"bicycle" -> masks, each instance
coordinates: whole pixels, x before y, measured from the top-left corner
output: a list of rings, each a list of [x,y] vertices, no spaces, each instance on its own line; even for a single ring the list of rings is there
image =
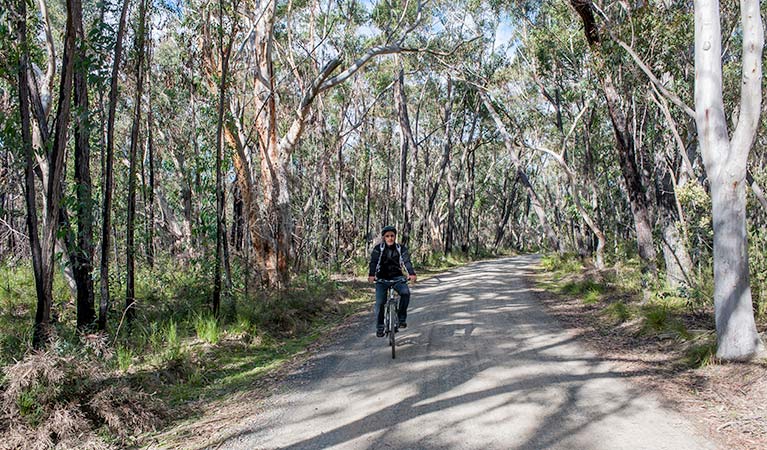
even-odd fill
[[[394,288],[395,280],[378,280],[379,282],[392,283],[387,290],[387,299],[383,306],[384,310],[384,332],[388,339],[388,343],[391,347],[392,359],[395,359],[396,351],[396,338],[395,336],[398,331],[399,322],[398,318],[399,298],[399,294]]]

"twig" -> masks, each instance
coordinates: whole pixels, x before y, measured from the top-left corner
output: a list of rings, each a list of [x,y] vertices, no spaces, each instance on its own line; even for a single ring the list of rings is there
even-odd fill
[[[115,346],[117,338],[118,338],[120,330],[125,318],[127,311],[131,308],[137,303],[134,301],[129,304],[124,310],[122,314],[122,316],[115,334],[115,337],[113,341],[112,346],[113,347]]]

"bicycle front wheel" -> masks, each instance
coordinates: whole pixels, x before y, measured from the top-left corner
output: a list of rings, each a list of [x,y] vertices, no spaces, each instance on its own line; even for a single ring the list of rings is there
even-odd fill
[[[395,355],[396,341],[395,336],[397,320],[396,312],[396,308],[391,305],[388,312],[389,318],[389,328],[390,326],[389,335],[389,341],[391,348],[392,355],[392,359],[395,359]]]

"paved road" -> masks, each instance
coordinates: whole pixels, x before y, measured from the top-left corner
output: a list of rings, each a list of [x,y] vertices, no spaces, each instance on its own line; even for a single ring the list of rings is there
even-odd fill
[[[714,449],[716,445],[697,435],[692,425],[679,415],[663,408],[655,397],[641,391],[626,380],[631,374],[617,372],[612,363],[589,352],[545,313],[530,290],[530,269],[538,260],[532,255],[476,263],[414,285],[408,329],[400,333],[397,359],[393,361],[383,339],[374,337],[372,322],[361,325],[311,361],[305,372],[290,379],[283,392],[270,399],[261,414],[245,419],[217,437],[214,447],[232,449],[277,448],[300,449],[635,449]]]

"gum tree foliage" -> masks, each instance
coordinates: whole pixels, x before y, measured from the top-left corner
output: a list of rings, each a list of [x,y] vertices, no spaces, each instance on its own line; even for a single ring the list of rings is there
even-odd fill
[[[106,301],[125,288],[130,148],[136,142],[134,233],[137,311],[152,307],[147,284],[166,261],[213,286],[217,261],[230,283],[221,284],[222,304],[265,286],[288,286],[297,274],[358,271],[385,223],[408,229],[409,244],[418,261],[436,260],[449,253],[481,254],[509,250],[570,252],[607,266],[638,255],[636,202],[646,205],[647,225],[643,231],[645,265],[659,269],[644,276],[647,288],[667,282],[698,308],[712,305],[704,292],[715,262],[712,208],[713,178],[703,162],[698,129],[693,118],[695,67],[693,4],[686,2],[589,2],[601,44],[597,54],[584,33],[584,23],[571,1],[363,2],[294,1],[220,2],[151,2],[143,80],[136,76],[141,65],[137,46],[138,2],[129,2],[122,54],[114,65],[122,1],[83,5],[90,134],[90,185],[95,252],[92,264],[103,268],[92,280],[100,282],[100,325],[116,327],[122,314]],[[16,71],[0,67],[0,219],[2,260],[19,264],[31,259],[23,176],[25,169]],[[765,211],[754,194],[765,184],[764,121],[759,121],[746,163],[744,222],[748,239],[755,310],[765,311]],[[730,129],[738,128],[743,35],[737,3],[719,5],[723,32],[722,95],[725,122]],[[54,62],[52,84],[60,85],[67,13],[58,2],[47,3],[55,58],[51,59],[39,2],[29,5],[29,60],[43,77]],[[62,194],[73,232],[80,226],[78,193],[88,184],[75,157],[75,128],[81,117],[73,113],[63,144]],[[0,31],[0,55],[7,60],[18,61],[17,27],[5,9]],[[35,215],[42,224],[48,205],[39,167],[44,153],[39,145],[34,156]],[[634,142],[634,155],[620,153],[611,108],[623,114],[622,132]],[[111,68],[115,67],[113,155],[108,155]],[[634,164],[640,189],[629,189],[622,169]],[[52,264],[60,273],[72,268],[63,252]],[[224,57],[231,42],[226,84],[222,90]],[[109,160],[114,162],[112,183],[104,179]],[[605,79],[611,80],[614,97],[607,102]],[[62,96],[52,88],[49,104],[58,105]],[[110,184],[114,201],[103,210]],[[130,138],[137,110],[142,116]],[[216,155],[221,162],[217,186]]]

